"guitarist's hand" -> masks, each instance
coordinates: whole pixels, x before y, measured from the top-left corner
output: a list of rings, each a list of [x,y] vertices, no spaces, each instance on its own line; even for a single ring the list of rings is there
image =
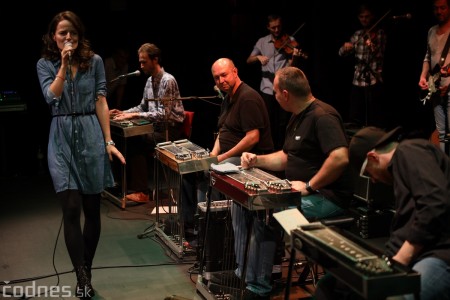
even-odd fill
[[[421,77],[418,84],[421,89],[423,90],[427,90],[429,88],[428,84],[428,80],[426,78],[422,77]]]
[[[449,66],[447,66],[449,65],[445,66],[440,69],[440,73],[441,77],[446,77],[450,76],[449,70]]]

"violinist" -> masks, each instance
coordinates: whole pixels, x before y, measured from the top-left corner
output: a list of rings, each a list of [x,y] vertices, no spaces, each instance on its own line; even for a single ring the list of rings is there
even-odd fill
[[[350,123],[359,127],[371,125],[383,128],[388,127],[387,120],[386,109],[383,109],[384,93],[384,87],[382,75],[386,41],[387,37],[383,29],[376,26],[375,20],[375,16],[373,8],[366,4],[359,5],[358,16],[361,27],[351,37],[349,42],[345,42],[339,49],[339,55],[343,57],[348,56],[354,57],[354,72],[351,91],[348,120]]]
[[[260,63],[262,74],[259,91],[265,102],[269,115],[271,126],[271,131],[274,144],[276,150],[280,150],[284,142],[284,134],[290,114],[282,109],[277,102],[273,94],[273,81],[275,72],[284,67],[290,65],[293,52],[295,47],[297,47],[297,43],[294,37],[283,33],[282,22],[281,16],[277,15],[268,15],[266,28],[267,27],[269,34],[258,39],[250,55],[247,59],[248,64]]]

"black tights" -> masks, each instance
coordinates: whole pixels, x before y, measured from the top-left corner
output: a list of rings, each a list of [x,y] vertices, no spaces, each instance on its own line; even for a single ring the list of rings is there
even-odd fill
[[[81,193],[77,190],[68,190],[57,193],[57,198],[62,206],[64,225],[64,236],[67,249],[71,260],[74,267],[86,265],[91,266],[99,240],[101,230],[100,207],[100,194],[86,195]],[[81,228],[81,209],[83,208],[85,222],[83,230]]]

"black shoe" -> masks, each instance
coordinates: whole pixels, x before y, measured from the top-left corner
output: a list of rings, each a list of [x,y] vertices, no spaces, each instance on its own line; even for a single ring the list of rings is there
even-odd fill
[[[84,300],[88,300],[93,299],[91,298],[95,296],[95,292],[92,286],[90,285],[81,286],[78,282],[75,290],[75,294],[77,298]]]
[[[265,296],[260,295],[253,292],[247,289],[244,292],[242,300],[270,300],[270,296],[269,295]]]
[[[82,299],[90,299],[95,296],[95,292],[91,284],[91,278],[90,271],[88,271],[88,267],[84,266],[80,266],[75,268],[76,275],[77,279],[77,283],[75,291],[76,297]]]
[[[240,278],[236,275],[234,271],[222,271],[218,272],[215,272],[211,273],[210,282],[214,283],[215,284],[229,287],[240,288],[241,286],[245,287],[245,283],[242,282],[241,278]]]

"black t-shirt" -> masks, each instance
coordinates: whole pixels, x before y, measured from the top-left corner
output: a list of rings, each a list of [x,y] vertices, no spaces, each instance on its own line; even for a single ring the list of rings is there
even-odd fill
[[[317,99],[298,115],[292,115],[287,127],[285,140],[283,151],[288,154],[288,159],[285,172],[288,180],[300,180],[306,182],[310,180],[320,169],[331,151],[340,147],[348,147],[348,141],[344,129],[341,117],[337,111],[331,106]],[[349,167],[336,181],[319,190],[328,199],[345,208],[350,204],[352,193],[352,182]]]
[[[247,132],[255,129],[259,129],[260,136],[259,141],[250,151],[257,154],[268,153],[272,152],[274,148],[270,130],[270,123],[267,110],[264,101],[258,92],[245,83],[241,83],[232,98],[226,97],[224,105],[222,109],[220,121],[222,123],[219,130],[220,140],[220,148],[222,153],[227,152],[242,140]]]

